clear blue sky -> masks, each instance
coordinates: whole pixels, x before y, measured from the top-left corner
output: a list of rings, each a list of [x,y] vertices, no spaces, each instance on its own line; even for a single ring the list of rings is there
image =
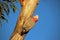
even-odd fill
[[[60,12],[59,14],[60,10],[60,7],[59,9],[60,5],[60,0],[40,0],[40,1],[34,13],[34,15],[38,14],[39,15],[39,19],[37,23],[36,24],[33,29],[31,29],[29,33],[27,35],[25,39],[26,40],[60,40],[60,18],[59,20],[60,16]],[[21,11],[21,7],[19,3],[15,3],[15,4],[18,8],[15,14],[13,12],[10,7],[10,14],[7,16],[5,17],[8,19],[8,23],[4,22],[2,23],[2,27],[0,27],[0,40],[9,40],[10,37],[16,25],[17,20],[20,12]]]

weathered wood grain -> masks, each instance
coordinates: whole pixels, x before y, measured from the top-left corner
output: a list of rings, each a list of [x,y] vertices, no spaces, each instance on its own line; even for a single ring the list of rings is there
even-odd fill
[[[31,23],[30,26],[29,26],[28,22],[27,21],[29,21],[28,19],[31,18],[32,18],[32,16],[34,12],[34,10],[35,10],[37,5],[39,1],[40,0],[26,0],[24,1],[20,0],[22,7],[20,14],[18,18],[18,20],[15,28],[13,33],[12,34],[11,38],[9,39],[11,40],[24,40],[24,38],[26,34],[22,35],[21,34],[21,33],[23,29],[22,30],[23,25],[27,26],[28,26],[28,29],[26,26],[25,28],[27,31],[31,29],[32,28],[35,23],[32,22],[34,21],[31,21],[29,22],[34,24],[32,25]],[[31,19],[29,19],[31,20],[33,19]],[[26,22],[27,22],[26,24],[25,22]],[[17,38],[18,38],[19,39],[17,39]],[[27,25],[27,24],[28,24],[28,25]]]

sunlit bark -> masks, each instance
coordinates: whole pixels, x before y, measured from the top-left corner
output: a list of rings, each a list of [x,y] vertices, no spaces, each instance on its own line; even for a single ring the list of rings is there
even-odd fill
[[[22,6],[22,8],[19,16],[18,19],[16,26],[13,33],[11,38],[9,39],[12,40],[24,40],[25,36],[29,30],[33,27],[35,23],[32,18],[32,16],[36,7],[38,3],[38,0],[20,0],[20,2]]]

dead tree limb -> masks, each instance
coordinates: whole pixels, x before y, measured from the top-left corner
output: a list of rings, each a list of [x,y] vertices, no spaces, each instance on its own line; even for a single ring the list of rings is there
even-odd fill
[[[12,40],[24,40],[24,38],[28,31],[33,27],[35,23],[32,18],[32,16],[37,5],[39,1],[40,0],[23,0],[25,1],[21,0],[20,1],[20,2],[22,6],[21,12],[18,18],[18,20],[15,28],[11,38],[9,39]]]

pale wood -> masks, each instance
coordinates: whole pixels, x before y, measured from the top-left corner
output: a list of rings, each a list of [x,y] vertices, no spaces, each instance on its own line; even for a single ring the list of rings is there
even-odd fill
[[[19,15],[17,23],[13,33],[11,38],[9,39],[11,40],[24,40],[26,34],[22,35],[20,35],[22,31],[22,30],[25,31],[22,29],[23,25],[27,31],[31,29],[34,25],[36,23],[32,20],[32,16],[37,5],[39,0],[28,0],[26,3],[26,0],[24,5],[24,3],[20,3],[23,5],[22,8],[20,15]],[[29,24],[27,26],[27,22],[28,24],[30,22],[30,27]],[[30,20],[31,20],[32,21],[30,21]],[[31,24],[32,23],[34,24]],[[28,27],[25,27],[26,26]],[[18,38],[19,39],[17,39],[17,38]]]
[[[10,40],[23,40],[23,37],[18,33],[16,34],[15,34],[13,38]]]

